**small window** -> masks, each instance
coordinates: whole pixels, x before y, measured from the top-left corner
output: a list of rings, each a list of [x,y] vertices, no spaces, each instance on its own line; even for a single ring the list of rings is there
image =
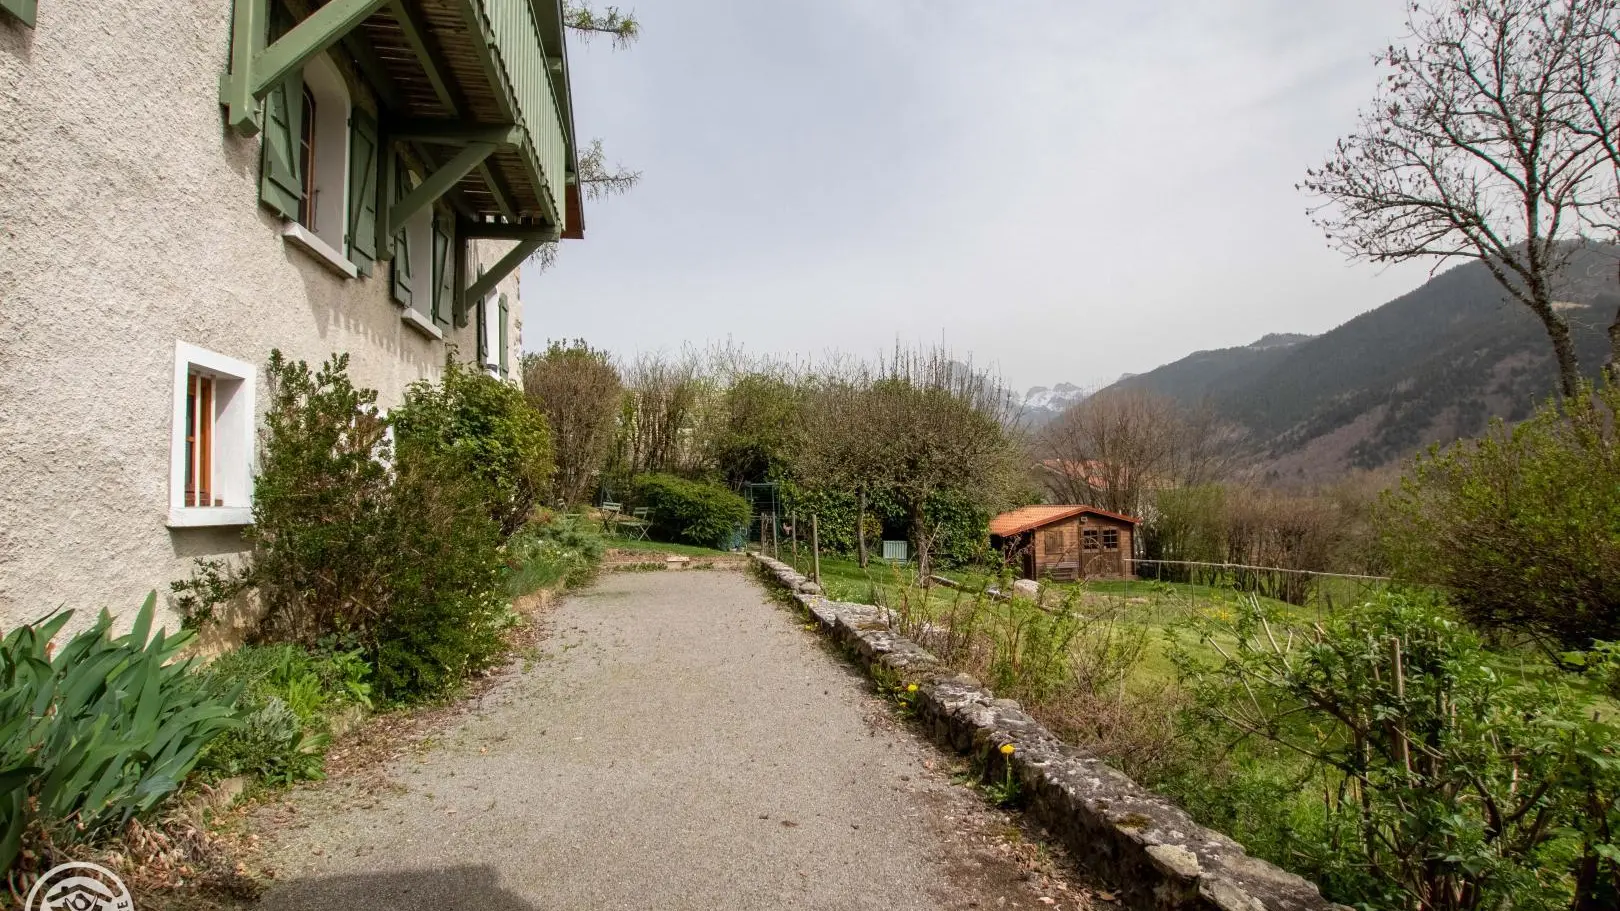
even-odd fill
[[[307,82],[303,89],[303,104],[299,145],[299,172],[302,176],[303,194],[299,202],[298,222],[310,230],[319,233],[317,218],[320,188],[317,182],[316,124],[320,116],[319,102]]]
[[[1044,549],[1049,554],[1061,553],[1065,548],[1066,544],[1065,540],[1065,536],[1062,529],[1055,529],[1044,532]]]
[[[1099,545],[1101,537],[1099,529],[1084,529],[1082,533],[1083,549],[1088,552],[1094,552],[1099,550]]]
[[[1119,550],[1119,531],[1116,529],[1105,529],[1101,531],[1102,550],[1111,552]]]
[[[251,365],[184,343],[176,343],[174,421],[171,455],[171,476],[168,524],[172,527],[240,525],[251,523],[251,467],[253,447],[254,369]]]

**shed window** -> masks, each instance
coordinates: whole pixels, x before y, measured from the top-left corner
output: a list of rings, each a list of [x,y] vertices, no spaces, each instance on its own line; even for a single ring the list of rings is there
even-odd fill
[[[1060,553],[1065,549],[1065,537],[1062,529],[1055,529],[1044,532],[1044,547],[1048,554]]]
[[[1106,551],[1119,551],[1119,533],[1118,529],[1103,529],[1101,533],[1102,549]]]
[[[1094,552],[1099,550],[1100,533],[1100,529],[1084,529],[1082,533],[1083,549],[1088,552]]]

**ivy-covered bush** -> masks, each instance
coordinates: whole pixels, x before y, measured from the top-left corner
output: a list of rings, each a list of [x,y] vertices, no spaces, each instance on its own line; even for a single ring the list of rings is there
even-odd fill
[[[746,500],[719,484],[689,480],[666,474],[647,474],[635,479],[636,503],[650,508],[654,535],[668,540],[706,547],[721,547],[737,527],[748,525],[751,511]]]
[[[14,628],[0,643],[0,870],[10,869],[25,848],[36,857],[53,846],[58,849],[114,831],[132,818],[147,813],[177,789],[218,735],[237,726],[234,691],[217,692],[192,670],[192,662],[174,660],[193,638],[191,631],[172,636],[152,630],[155,594],[141,607],[129,634],[112,636],[113,619],[104,611],[97,622],[53,650],[50,643],[73,617],[68,610],[38,624]]]

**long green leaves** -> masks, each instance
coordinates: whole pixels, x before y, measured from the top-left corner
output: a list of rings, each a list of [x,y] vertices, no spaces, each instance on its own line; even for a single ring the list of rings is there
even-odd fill
[[[39,624],[12,630],[0,643],[0,869],[9,868],[21,850],[25,834],[36,825],[57,844],[80,841],[116,827],[154,807],[176,789],[195,764],[204,745],[235,724],[235,692],[212,696],[191,669],[192,660],[174,661],[194,634],[152,633],[156,595],[147,597],[128,635],[112,637],[112,617],[104,611],[93,626],[75,635],[53,655],[49,645],[73,615],[64,611]]]

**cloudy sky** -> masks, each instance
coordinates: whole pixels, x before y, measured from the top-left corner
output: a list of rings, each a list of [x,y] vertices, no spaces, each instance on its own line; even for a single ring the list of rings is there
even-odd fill
[[[1270,331],[1325,331],[1422,283],[1426,268],[1355,265],[1325,246],[1293,184],[1328,151],[1376,86],[1371,54],[1402,30],[1403,0],[1183,0],[1143,3],[1091,0],[638,0],[643,39],[627,51],[575,42],[570,51],[578,133],[604,139],[610,157],[645,174],[634,191],[587,207],[587,240],[566,243],[553,270],[523,276],[524,344],[575,336],[622,353],[730,340],[754,351],[816,355],[835,349],[865,355],[895,344],[939,341],[1001,371],[1011,385],[1100,384],[1205,349],[1245,344]]]

